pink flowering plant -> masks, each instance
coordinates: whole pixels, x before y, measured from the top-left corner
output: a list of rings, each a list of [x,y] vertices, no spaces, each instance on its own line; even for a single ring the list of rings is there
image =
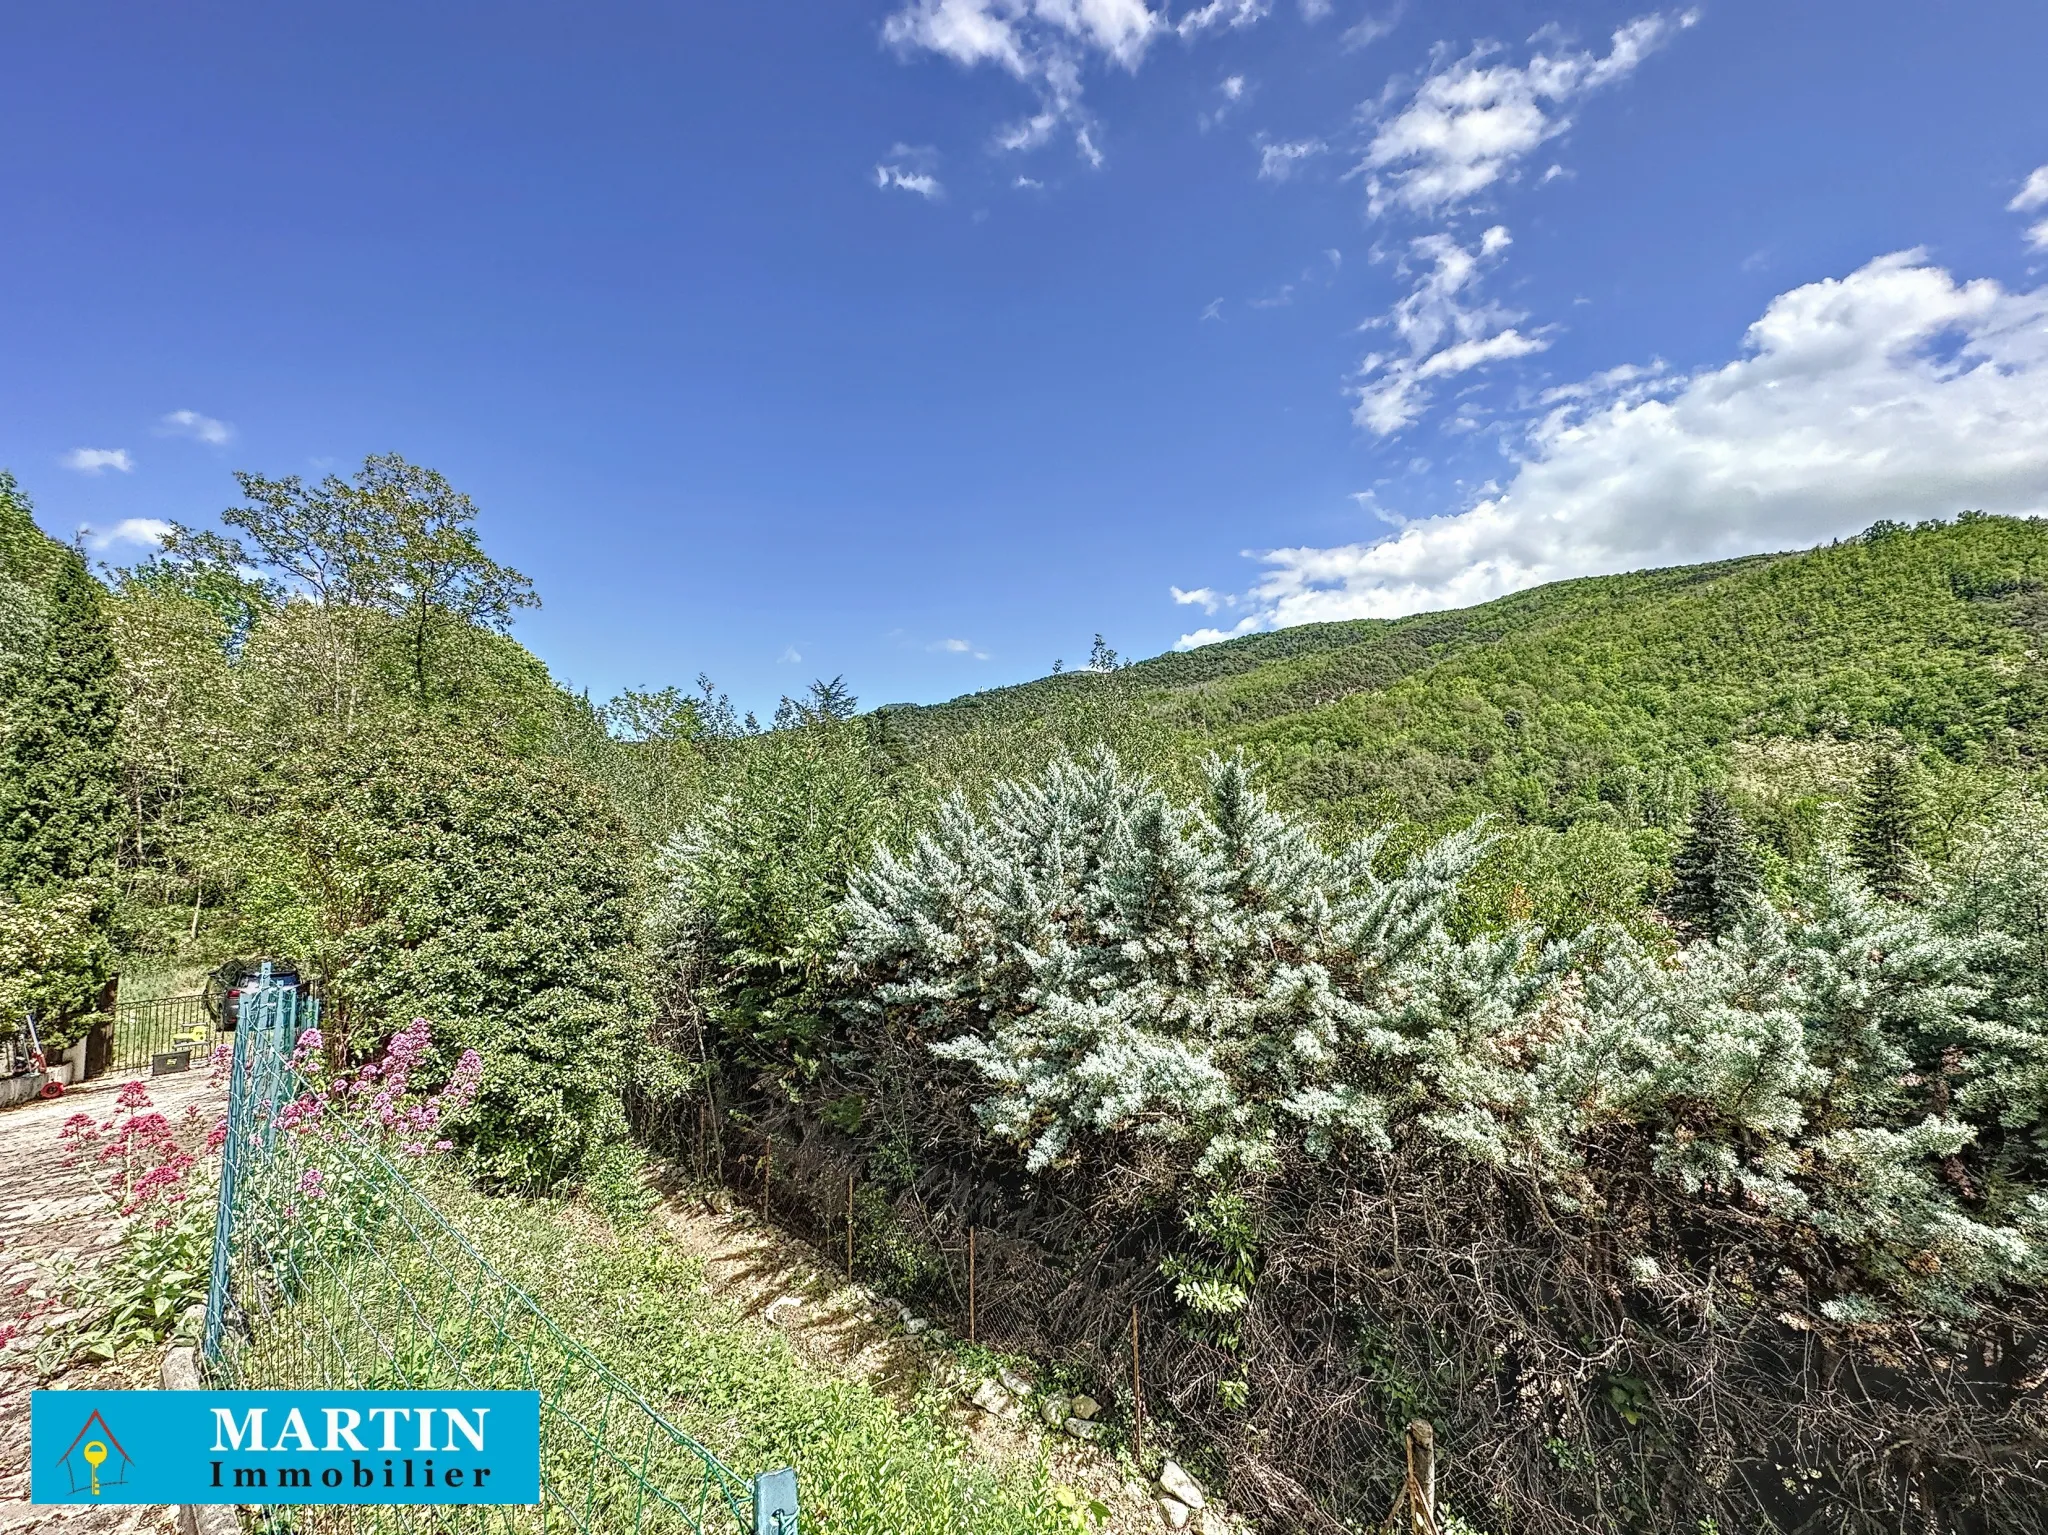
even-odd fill
[[[425,1018],[415,1018],[410,1025],[390,1038],[382,1058],[351,1069],[332,1069],[323,1052],[324,1042],[317,1028],[302,1035],[291,1062],[305,1089],[278,1113],[277,1127],[297,1137],[331,1141],[344,1137],[382,1152],[395,1161],[451,1152],[454,1144],[445,1133],[474,1099],[483,1073],[483,1058],[473,1049],[463,1052],[446,1083],[436,1092],[419,1092],[414,1081],[431,1057],[431,1026]]]
[[[239,1200],[244,1236],[275,1257],[300,1252],[375,1217],[381,1208],[381,1162],[400,1166],[453,1151],[451,1131],[476,1094],[484,1066],[478,1053],[466,1051],[438,1091],[421,1085],[431,1056],[431,1025],[419,1018],[389,1040],[381,1058],[348,1069],[328,1062],[318,1029],[303,1033],[290,1060],[290,1080],[298,1091],[252,1139],[244,1202]],[[58,1133],[67,1166],[88,1168],[125,1222],[115,1260],[85,1284],[87,1321],[70,1335],[70,1352],[109,1360],[136,1343],[155,1343],[170,1335],[183,1313],[205,1299],[222,1154],[228,1135],[227,1118],[191,1107],[177,1126],[155,1108],[143,1081],[124,1084],[109,1116],[74,1113]],[[234,1067],[225,1045],[211,1061],[215,1084],[226,1082]]]
[[[316,1271],[330,1252],[345,1250],[362,1230],[379,1220],[395,1187],[388,1169],[408,1172],[413,1164],[453,1152],[452,1129],[475,1096],[484,1069],[480,1055],[466,1051],[439,1090],[426,1090],[422,1082],[432,1062],[432,1030],[427,1020],[417,1019],[389,1039],[381,1057],[349,1069],[329,1061],[318,1029],[302,1034],[290,1064],[299,1092],[276,1112],[264,1158],[252,1164],[251,1195],[242,1215],[244,1237],[263,1246],[280,1274]]]
[[[75,1112],[57,1133],[65,1166],[90,1172],[123,1221],[120,1243],[110,1264],[81,1285],[84,1316],[77,1326],[45,1340],[70,1356],[112,1360],[134,1344],[152,1344],[171,1334],[184,1311],[205,1297],[217,1173],[211,1156],[225,1125],[206,1126],[206,1116],[193,1105],[176,1125],[156,1107],[144,1082],[137,1080],[123,1084],[107,1117]]]

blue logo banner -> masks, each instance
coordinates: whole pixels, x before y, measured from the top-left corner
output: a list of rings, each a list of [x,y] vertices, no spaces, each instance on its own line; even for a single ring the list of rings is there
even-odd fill
[[[35,1391],[31,1401],[31,1502],[35,1504],[537,1504],[539,1500],[539,1393],[532,1391],[161,1391]]]

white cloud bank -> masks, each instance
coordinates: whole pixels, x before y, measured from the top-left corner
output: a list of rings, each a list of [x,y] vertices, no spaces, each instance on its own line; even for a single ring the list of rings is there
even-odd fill
[[[97,477],[110,468],[125,474],[133,472],[135,466],[131,456],[126,449],[77,448],[64,455],[61,460],[63,466],[77,472]]]
[[[1457,513],[1412,522],[1380,542],[1270,551],[1265,575],[1239,601],[1252,615],[1234,631],[1464,606],[1551,580],[1810,545],[1886,518],[1911,520],[1973,508],[2004,514],[2048,514],[2048,287],[2018,293],[1987,279],[1962,282],[1915,250],[1880,257],[1844,278],[1815,282],[1781,294],[1749,329],[1740,359],[1685,376],[1626,367],[1553,393],[1553,409],[1531,428],[1522,461],[1506,488]],[[1182,637],[1183,648],[1228,637],[1212,627]]]

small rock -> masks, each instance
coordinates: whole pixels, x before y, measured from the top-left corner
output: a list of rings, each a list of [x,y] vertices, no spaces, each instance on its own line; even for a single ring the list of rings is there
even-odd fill
[[[977,1386],[971,1398],[972,1405],[993,1415],[1002,1415],[1011,1408],[1010,1398],[993,1380],[983,1380]]]
[[[1047,1398],[1040,1406],[1040,1416],[1049,1428],[1060,1428],[1071,1415],[1065,1399],[1056,1395]]]
[[[1100,1411],[1100,1404],[1090,1396],[1083,1394],[1072,1397],[1069,1404],[1071,1415],[1076,1418],[1084,1420],[1092,1420],[1097,1417]]]
[[[777,1313],[784,1308],[793,1308],[800,1309],[803,1303],[800,1297],[792,1295],[782,1295],[765,1307],[764,1318],[772,1324],[781,1325]]]
[[[898,1305],[898,1319],[906,1325],[916,1318],[914,1311],[908,1305]]]
[[[930,1323],[925,1319],[912,1316],[905,1320],[904,1325],[906,1330],[910,1335],[915,1336],[923,1333],[930,1327]]]
[[[1064,1424],[1064,1431],[1071,1438],[1083,1443],[1094,1443],[1099,1439],[1103,1431],[1103,1424],[1076,1418],[1068,1418]]]
[[[1123,1486],[1123,1492],[1125,1496],[1135,1501],[1143,1501],[1147,1495],[1146,1488],[1140,1483],[1135,1480],[1126,1482]]]
[[[1198,1485],[1175,1461],[1167,1460],[1159,1477],[1159,1485],[1169,1496],[1192,1509],[1198,1510],[1206,1507],[1206,1498]]]
[[[1202,1510],[1197,1518],[1196,1527],[1199,1535],[1235,1535],[1231,1525],[1216,1509],[1211,1508]]]
[[[1028,1397],[1034,1392],[1035,1386],[1031,1380],[1008,1367],[1002,1367],[998,1373],[998,1379],[1003,1387],[1012,1394],[1019,1397]]]
[[[1160,1497],[1159,1504],[1161,1511],[1170,1527],[1176,1530],[1184,1529],[1188,1524],[1193,1512],[1189,1506],[1172,1497]]]

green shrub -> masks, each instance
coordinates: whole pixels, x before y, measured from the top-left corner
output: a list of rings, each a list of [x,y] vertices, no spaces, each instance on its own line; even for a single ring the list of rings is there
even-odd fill
[[[617,1094],[647,1016],[638,947],[639,867],[631,843],[603,798],[559,764],[499,755],[469,738],[424,734],[404,743],[378,743],[289,766],[293,785],[269,823],[280,839],[269,875],[278,948],[308,956],[327,984],[329,1026],[358,1051],[417,1016],[435,1020],[435,1054],[444,1075],[464,1049],[476,1049],[489,1064],[465,1131],[487,1180],[540,1188],[579,1176],[586,1154],[617,1132]]]

